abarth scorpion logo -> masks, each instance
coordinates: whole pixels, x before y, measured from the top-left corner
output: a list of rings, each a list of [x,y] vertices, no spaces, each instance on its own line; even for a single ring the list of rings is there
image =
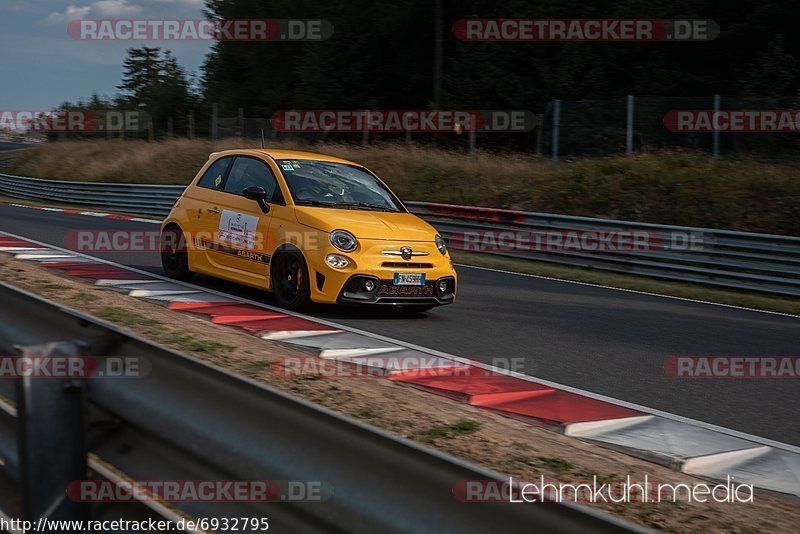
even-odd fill
[[[412,257],[412,248],[410,247],[405,246],[400,248],[401,255],[404,260],[410,260]]]

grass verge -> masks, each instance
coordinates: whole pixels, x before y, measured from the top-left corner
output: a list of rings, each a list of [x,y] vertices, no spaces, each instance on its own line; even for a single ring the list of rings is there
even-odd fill
[[[473,154],[410,143],[377,143],[367,146],[328,142],[310,143],[294,140],[270,142],[271,147],[307,150],[338,156],[366,165],[384,179],[401,197],[407,199],[640,221],[800,236],[800,162],[771,163],[746,159],[714,159],[701,152],[665,151],[627,156],[567,159],[555,166],[547,159],[529,154],[480,152]],[[200,139],[175,139],[162,142],[104,140],[52,142],[14,154],[7,173],[41,178],[96,181],[187,184],[213,152],[240,147],[259,148],[253,140],[224,139],[216,142]]]

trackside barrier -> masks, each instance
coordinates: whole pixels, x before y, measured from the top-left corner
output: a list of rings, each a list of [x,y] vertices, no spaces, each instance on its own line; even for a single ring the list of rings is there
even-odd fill
[[[147,374],[122,378],[98,374],[85,379],[85,383],[64,387],[52,378],[23,378],[24,403],[15,394],[14,380],[0,380],[0,423],[0,480],[7,478],[26,490],[23,507],[34,521],[50,503],[62,502],[67,489],[58,486],[81,470],[79,452],[86,445],[95,475],[135,480],[323,480],[329,487],[328,499],[314,501],[197,503],[169,502],[160,511],[203,518],[268,517],[270,526],[282,532],[507,532],[536,530],[566,532],[644,532],[639,528],[580,505],[485,503],[472,505],[461,502],[452,494],[455,483],[466,480],[506,480],[500,475],[424,447],[152,343],[115,326],[0,282],[0,350],[6,355],[21,350],[45,350],[77,351],[100,362],[109,358],[135,358],[149,362]],[[51,463],[69,475],[27,478],[33,461],[41,461],[49,443],[62,451]],[[42,407],[57,405],[70,420],[57,425]],[[58,427],[59,441],[40,439],[48,421]],[[9,515],[8,493],[0,491],[0,507]],[[55,381],[36,388],[35,380]]]
[[[541,213],[419,202],[406,202],[411,211],[431,222],[448,242],[452,249],[632,274],[790,296],[800,296],[800,237],[754,233]],[[148,185],[46,180],[0,174],[0,193],[13,197],[49,201],[134,214],[165,216],[185,187],[180,185]],[[496,246],[498,242],[509,243],[520,236],[585,234],[592,233],[638,232],[649,237],[657,244],[644,250],[588,250],[572,247],[557,250],[546,247],[512,246]]]

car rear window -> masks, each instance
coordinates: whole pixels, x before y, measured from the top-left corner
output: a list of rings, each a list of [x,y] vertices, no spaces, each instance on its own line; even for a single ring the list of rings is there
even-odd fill
[[[198,182],[198,186],[218,190],[222,190],[224,186],[224,177],[229,165],[233,161],[233,157],[224,157],[219,159],[211,165]]]

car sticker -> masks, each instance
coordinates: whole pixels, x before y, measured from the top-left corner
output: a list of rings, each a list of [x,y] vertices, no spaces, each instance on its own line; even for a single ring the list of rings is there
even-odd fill
[[[220,218],[219,227],[219,239],[237,245],[253,248],[255,244],[255,238],[259,217],[228,210],[223,210]]]
[[[294,167],[290,164],[282,164],[281,166],[283,170],[289,171],[293,171],[294,169]]]
[[[222,180],[222,175],[218,175],[215,179],[214,182],[215,186],[219,186]]]

